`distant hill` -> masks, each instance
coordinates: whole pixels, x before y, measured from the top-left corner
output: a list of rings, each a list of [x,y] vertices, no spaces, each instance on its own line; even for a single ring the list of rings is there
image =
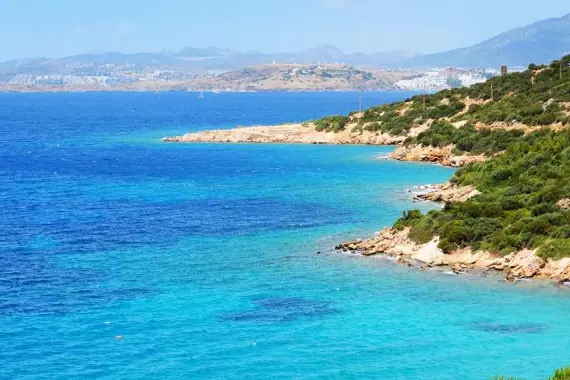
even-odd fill
[[[362,91],[388,89],[394,89],[397,81],[418,77],[418,73],[412,71],[363,69],[344,64],[268,64],[251,66],[247,68],[216,73],[211,75],[196,75],[162,70],[144,71],[135,76],[129,66],[122,72],[118,72],[111,75],[90,72],[84,68],[85,75],[40,75],[20,74],[13,76],[0,76],[0,91],[32,92],[43,91]]]
[[[348,54],[331,45],[323,45],[313,48],[304,50],[299,52],[265,53],[257,51],[241,52],[230,49],[215,47],[200,48],[188,47],[176,52],[147,53],[95,52],[54,59],[50,58],[41,58],[7,61],[0,64],[0,75],[30,74],[43,75],[109,75],[123,70],[136,71],[152,70],[156,69],[181,71],[195,73],[201,73],[211,70],[234,70],[257,65],[261,65],[273,63],[288,64],[342,63],[371,68],[381,68],[402,60],[417,55],[413,53],[396,51],[375,53],[371,54],[359,53]]]
[[[395,83],[403,79],[414,77],[418,74],[413,72],[364,69],[358,69],[351,65],[339,64],[315,65],[287,64],[271,64],[267,65],[260,65],[239,70],[228,72],[218,76],[199,78],[187,84],[187,88],[193,90],[267,91],[309,91],[364,90],[393,89]]]
[[[86,85],[95,83],[112,86],[132,84],[139,81],[176,82],[185,82],[201,77],[209,77],[253,67],[274,64],[281,65],[294,64],[307,65],[342,64],[366,70],[376,70],[388,68],[411,69],[442,67],[475,68],[497,68],[501,65],[526,66],[531,63],[539,64],[557,59],[570,51],[570,14],[560,18],[544,20],[528,26],[511,30],[473,46],[430,55],[419,55],[413,52],[397,51],[370,53],[346,53],[334,46],[326,44],[296,52],[281,52],[271,53],[256,51],[241,52],[236,50],[212,46],[204,48],[186,47],[178,51],[125,53],[119,52],[93,52],[60,58],[37,58],[13,60],[0,63],[0,85],[21,86],[76,84]]]
[[[180,52],[173,54],[177,57],[212,57],[227,56],[236,53],[236,51],[229,49],[214,47],[208,47],[204,49],[195,48],[191,47],[184,47]]]
[[[531,25],[510,30],[495,37],[470,47],[452,50],[441,53],[419,56],[396,63],[398,67],[440,67],[449,66],[479,68],[497,67],[501,65],[518,66],[526,66],[530,63],[547,63],[570,52],[570,13],[560,18],[556,18],[540,21]]]

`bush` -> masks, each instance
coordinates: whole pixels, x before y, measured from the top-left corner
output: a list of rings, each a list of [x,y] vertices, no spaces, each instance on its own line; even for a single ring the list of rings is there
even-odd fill
[[[414,222],[421,220],[423,215],[422,214],[420,210],[414,209],[415,210],[405,211],[403,212],[402,217],[398,219],[395,223],[393,227],[399,230],[403,230],[404,228],[405,227],[413,225]]]
[[[550,380],[570,380],[570,367],[566,367],[561,369],[556,370],[554,376],[549,379]]]
[[[562,67],[563,82],[558,77],[559,61],[549,66],[530,65],[528,71],[492,78],[486,82],[469,87],[442,91],[433,95],[415,96],[403,102],[373,107],[365,111],[357,125],[363,129],[395,135],[406,135],[413,127],[430,121],[430,127],[414,137],[408,137],[404,143],[438,147],[452,146],[455,154],[485,155],[489,158],[485,162],[470,164],[457,171],[452,180],[456,185],[473,185],[482,193],[460,204],[448,204],[441,210],[422,215],[417,209],[406,213],[393,225],[399,230],[410,226],[410,237],[419,242],[429,241],[434,234],[440,237],[439,247],[448,252],[467,246],[504,254],[525,248],[537,249],[543,257],[570,257],[570,211],[561,209],[555,205],[561,199],[570,197],[570,129],[555,130],[544,127],[527,134],[522,130],[495,127],[492,123],[501,122],[510,127],[515,122],[533,126],[546,126],[555,123],[570,123],[565,103],[570,102],[570,92],[566,84],[570,82],[570,67]],[[338,131],[346,127],[348,119],[341,116],[334,116],[314,122],[319,130]],[[470,105],[467,110],[464,101],[467,98],[488,101]],[[459,128],[454,127],[456,121],[466,121],[465,125]],[[570,61],[570,56],[562,58],[566,64]],[[481,128],[481,124],[487,124],[488,128]],[[494,93],[491,100],[491,85]]]
[[[550,239],[545,242],[542,245],[538,250],[537,255],[542,258],[545,259],[549,258],[554,259],[559,259],[570,256],[570,240],[564,239]]]
[[[314,122],[315,126],[315,130],[320,132],[321,131],[332,132],[336,133],[345,129],[345,127],[348,123],[348,118],[344,116],[338,115],[330,116],[319,119]]]
[[[570,239],[570,227],[569,225],[565,225],[563,226],[557,227],[554,231],[551,236],[555,238],[566,239]]]
[[[548,378],[547,380],[570,380],[570,367],[566,367],[561,369],[556,370],[553,376]],[[497,375],[491,380],[525,380],[521,378],[510,377],[506,377],[501,375]]]
[[[421,226],[413,226],[410,230],[408,237],[414,242],[419,244],[423,244],[427,243],[432,240],[433,236],[433,233],[426,229]]]
[[[450,253],[458,249],[459,247],[457,244],[453,243],[446,239],[441,239],[438,245],[438,249],[439,248],[445,253]]]

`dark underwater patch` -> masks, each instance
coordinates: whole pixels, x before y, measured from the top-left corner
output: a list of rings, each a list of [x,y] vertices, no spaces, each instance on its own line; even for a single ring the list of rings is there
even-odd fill
[[[153,290],[146,288],[112,288],[104,289],[96,287],[90,288],[85,288],[73,287],[64,291],[57,287],[44,287],[37,289],[32,289],[17,297],[11,294],[2,295],[0,298],[0,315],[35,314],[53,314],[60,315],[116,302],[121,302],[149,296],[153,294]]]
[[[298,319],[316,317],[337,313],[339,311],[330,307],[330,302],[324,301],[318,301],[295,297],[290,298],[284,297],[275,297],[271,298],[262,299],[251,301],[255,309],[247,311],[225,314],[221,316],[222,320],[245,322],[283,322],[294,321]]]
[[[488,321],[479,321],[477,322],[473,322],[466,325],[472,330],[492,333],[505,334],[535,334],[544,332],[548,329],[547,325],[542,324],[530,323],[524,323],[506,324]]]

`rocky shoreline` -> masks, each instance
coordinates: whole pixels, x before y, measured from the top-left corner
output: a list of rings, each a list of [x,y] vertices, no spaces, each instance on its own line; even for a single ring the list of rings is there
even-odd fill
[[[344,252],[358,253],[364,256],[383,255],[395,258],[399,263],[409,266],[418,266],[424,268],[445,267],[457,274],[471,269],[486,272],[491,270],[505,272],[507,281],[513,282],[523,278],[547,278],[563,283],[570,282],[570,258],[559,260],[545,260],[536,255],[536,251],[526,250],[502,256],[487,252],[473,252],[469,249],[463,249],[447,254],[437,248],[439,241],[437,237],[425,244],[417,244],[408,238],[409,228],[400,231],[390,228],[386,228],[369,239],[354,240],[340,244],[335,248]],[[396,150],[384,158],[405,161],[431,162],[453,167],[459,167],[469,163],[484,161],[485,156],[457,156],[453,154],[453,146],[438,148],[414,145],[408,146],[402,145],[406,137],[370,132],[352,132],[349,128],[337,133],[316,131],[313,124],[287,124],[279,126],[262,126],[206,131],[162,138],[166,142],[189,143],[274,143],[297,144],[332,144],[399,145]],[[419,186],[410,190],[414,195],[414,201],[430,201],[447,203],[462,202],[480,193],[472,186],[462,187],[449,183]]]
[[[463,202],[474,196],[475,196],[481,193],[473,186],[459,186],[449,182],[442,184],[425,185],[417,186],[409,190],[407,190],[413,194],[413,201],[428,201],[448,203],[459,202]]]
[[[524,250],[503,256],[487,252],[479,251],[474,252],[468,248],[459,250],[446,254],[437,247],[439,240],[438,236],[426,244],[417,244],[409,238],[409,227],[399,231],[392,228],[385,228],[374,236],[368,239],[349,241],[336,246],[335,249],[345,252],[357,253],[364,256],[383,255],[395,258],[398,263],[408,266],[424,268],[445,267],[457,274],[472,270],[476,270],[485,273],[489,271],[500,271],[505,273],[505,279],[509,282],[515,282],[521,279],[534,278],[540,278],[553,280],[559,283],[570,284],[570,257],[559,260],[545,260],[538,256],[535,250]]]
[[[390,154],[390,158],[401,161],[431,162],[451,167],[460,167],[470,163],[481,162],[485,160],[485,157],[481,155],[462,155],[458,156],[453,154],[453,146],[451,145],[441,148],[427,146],[415,145],[408,146],[402,145]]]
[[[365,239],[358,239],[342,243],[336,246],[335,250],[359,254],[365,257],[377,255],[382,255],[393,258],[399,263],[411,267],[417,267],[425,269],[440,268],[445,268],[455,275],[469,271],[477,271],[484,274],[490,271],[504,272],[507,282],[515,282],[521,279],[540,278],[552,280],[570,285],[570,258],[558,260],[545,260],[536,255],[536,250],[524,250],[504,256],[488,252],[480,251],[473,252],[470,248],[460,249],[447,254],[438,248],[439,236],[424,244],[417,244],[409,238],[410,229],[406,228],[400,231],[393,228],[385,228],[372,237]],[[448,182],[443,184],[421,185],[408,190],[413,194],[414,201],[428,201],[448,203],[463,202],[479,194],[478,190],[471,186],[461,186]]]
[[[186,134],[179,136],[163,137],[162,142],[185,143],[266,143],[299,144],[364,145],[397,145],[396,150],[389,154],[386,158],[402,161],[430,162],[452,167],[460,167],[469,163],[484,161],[484,156],[465,155],[459,156],[453,154],[453,146],[438,148],[416,145],[403,145],[407,136],[395,136],[385,133],[372,132],[364,130],[352,131],[358,123],[352,121],[344,131],[333,132],[316,131],[313,123],[297,123],[274,126],[261,126],[243,127],[221,130],[211,130]],[[416,135],[426,128],[421,126],[410,131],[410,136]],[[354,116],[354,120],[358,120],[358,116]]]
[[[315,130],[315,126],[311,124],[300,124],[287,124],[276,126],[260,126],[246,127],[223,130],[212,130],[187,134],[180,136],[166,137],[161,140],[165,142],[190,143],[202,143],[206,142],[221,143],[275,143],[298,144],[323,144],[340,145],[344,144],[367,145],[392,145],[401,144],[405,140],[405,136],[392,136],[388,134],[379,133],[375,133],[367,131],[359,132],[351,132],[349,129],[335,133],[333,132],[320,132]]]

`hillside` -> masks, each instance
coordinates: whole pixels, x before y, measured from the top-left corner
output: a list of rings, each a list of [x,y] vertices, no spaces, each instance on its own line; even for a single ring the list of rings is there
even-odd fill
[[[562,259],[570,256],[570,128],[570,55],[559,61],[554,61],[548,67],[531,65],[527,71],[494,78],[486,83],[467,88],[444,91],[428,97],[417,96],[404,102],[369,109],[360,118],[356,128],[408,136],[401,150],[424,149],[447,149],[459,156],[486,156],[485,162],[469,164],[458,171],[450,182],[455,186],[476,188],[480,193],[463,202],[449,203],[440,211],[431,211],[426,216],[417,211],[405,212],[392,230],[383,232],[385,240],[399,239],[404,244],[418,245],[418,252],[431,244],[432,253],[437,249],[450,257],[435,255],[439,264],[460,252],[472,264],[483,260],[489,268],[508,270],[514,277],[529,277],[542,275],[562,280],[570,280],[570,262]],[[317,128],[342,130],[350,118],[336,117],[315,121]],[[374,241],[373,250],[386,241]],[[412,135],[413,130],[421,127],[425,130]],[[513,264],[520,259],[524,264]],[[490,260],[488,254],[496,255]]]
[[[17,76],[17,81],[12,80],[4,84],[0,83],[0,91],[340,91],[394,89],[394,84],[403,79],[416,78],[420,73],[409,71],[359,69],[349,65],[339,64],[305,65],[295,64],[272,64],[250,67],[239,70],[205,76],[176,74],[169,71],[153,70],[140,79],[134,73],[126,80],[121,80],[111,75],[92,75],[79,78],[72,76],[63,76],[55,78],[42,75],[40,84],[30,76],[23,75]]]
[[[331,45],[327,44],[296,52],[286,52],[268,53],[256,51],[241,52],[236,50],[214,47],[200,48],[186,47],[178,51],[146,52],[131,53],[111,52],[91,52],[59,58],[38,58],[11,60],[0,63],[0,77],[25,74],[34,75],[108,75],[124,73],[142,72],[152,70],[167,70],[184,73],[202,74],[212,70],[231,71],[251,66],[270,64],[276,62],[283,64],[295,64],[340,63],[378,69],[418,54],[400,51],[369,53],[346,53]]]
[[[218,142],[368,144],[399,144],[392,158],[413,161],[429,161],[460,167],[449,184],[419,198],[448,202],[443,209],[423,215],[418,210],[406,212],[394,227],[368,240],[347,243],[338,247],[345,250],[357,250],[367,254],[385,253],[434,265],[456,265],[508,271],[510,278],[519,277],[545,276],[562,281],[570,281],[570,128],[570,56],[543,66],[530,65],[528,71],[505,75],[471,87],[442,91],[433,95],[419,95],[401,102],[373,107],[362,112],[331,116],[297,125],[274,127],[258,127],[196,133],[164,139],[173,142]]]
[[[349,65],[310,65],[288,64],[273,64],[252,67],[227,73],[214,77],[198,79],[189,84],[188,89],[219,90],[248,91],[273,91],[338,90],[360,90],[391,89],[396,82],[402,79],[414,77],[416,73],[405,71],[384,71],[359,69]]]
[[[546,63],[570,52],[570,13],[560,18],[547,19],[524,27],[516,28],[470,47],[443,52],[435,54],[418,56],[398,63],[398,67],[459,67],[480,68],[497,67],[501,65],[518,66],[526,66],[529,62]]]

